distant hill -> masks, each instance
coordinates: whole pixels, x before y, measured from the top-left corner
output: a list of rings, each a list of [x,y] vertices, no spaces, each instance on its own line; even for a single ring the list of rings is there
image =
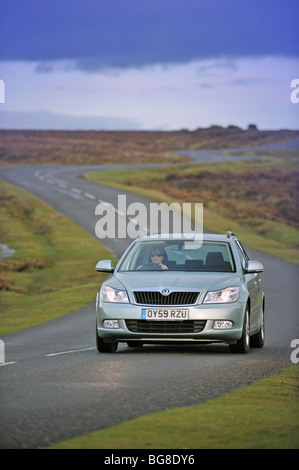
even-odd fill
[[[168,153],[175,150],[235,148],[270,144],[299,139],[299,130],[258,130],[255,125],[251,125],[245,130],[233,125],[224,128],[220,126],[214,125],[208,128],[202,128],[192,131],[186,129],[175,131],[111,131],[107,130],[95,131],[4,130],[0,130],[0,164],[94,164],[121,163],[137,163],[173,161],[173,157]]]

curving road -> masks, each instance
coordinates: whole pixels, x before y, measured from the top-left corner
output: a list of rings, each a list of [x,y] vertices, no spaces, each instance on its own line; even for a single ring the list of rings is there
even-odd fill
[[[266,344],[262,350],[251,349],[248,355],[230,355],[227,345],[185,346],[146,346],[137,351],[121,344],[116,354],[98,354],[95,346],[95,302],[66,316],[20,332],[4,336],[6,364],[0,366],[0,414],[1,418],[0,448],[35,448],[44,447],[56,442],[110,426],[139,416],[168,408],[186,406],[203,402],[242,386],[260,377],[274,373],[284,367],[290,366],[291,341],[299,336],[297,296],[299,265],[248,249],[252,259],[257,258],[264,264],[263,282],[266,295]],[[44,200],[95,237],[95,207],[99,201],[110,202],[116,207],[118,191],[85,181],[81,176],[85,171],[109,167],[26,166],[1,170],[0,174],[2,178],[31,192]],[[130,240],[100,240],[119,258]],[[212,151],[197,151],[196,161],[210,160]],[[141,201],[148,205],[150,201],[127,193],[127,203]]]

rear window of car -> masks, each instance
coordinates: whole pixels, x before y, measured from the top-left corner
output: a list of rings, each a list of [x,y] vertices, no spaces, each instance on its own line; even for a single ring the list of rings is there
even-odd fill
[[[181,241],[173,240],[157,240],[153,241],[144,241],[136,242],[128,252],[117,271],[151,271],[158,268],[153,261],[161,263],[166,266],[165,273],[167,270],[176,271],[184,271],[225,272],[235,272],[235,265],[229,243],[214,241],[205,241],[201,242],[185,240]],[[159,255],[159,259],[154,259],[153,255]]]

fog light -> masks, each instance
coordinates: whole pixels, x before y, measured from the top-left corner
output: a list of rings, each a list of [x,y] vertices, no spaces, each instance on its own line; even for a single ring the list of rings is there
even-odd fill
[[[103,323],[103,327],[106,328],[115,329],[119,328],[119,325],[118,320],[104,320]]]
[[[213,329],[232,329],[234,327],[234,323],[232,321],[228,321],[224,320],[226,321],[214,321],[214,324]]]

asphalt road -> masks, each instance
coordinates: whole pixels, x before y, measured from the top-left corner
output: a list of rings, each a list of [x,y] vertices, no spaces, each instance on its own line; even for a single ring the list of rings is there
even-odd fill
[[[0,367],[0,418],[0,448],[41,448],[60,441],[114,425],[139,416],[157,411],[200,403],[228,392],[291,365],[291,341],[299,336],[297,297],[299,265],[248,249],[251,258],[260,260],[264,265],[263,282],[266,298],[266,342],[263,350],[251,349],[248,355],[230,355],[227,345],[169,346],[145,346],[137,351],[121,344],[115,354],[98,354],[95,345],[95,302],[66,316],[35,327],[2,337],[5,343],[5,364]],[[111,202],[116,207],[118,192],[86,181],[80,175],[88,170],[104,167],[27,166],[3,169],[0,174],[2,178],[31,192],[46,201],[81,227],[95,238],[95,224],[98,218],[95,214],[95,207],[99,201]],[[111,249],[118,258],[131,241],[107,239],[99,241]],[[148,205],[150,201],[127,193],[127,203],[141,201]],[[197,158],[210,158],[210,154],[197,154]]]

